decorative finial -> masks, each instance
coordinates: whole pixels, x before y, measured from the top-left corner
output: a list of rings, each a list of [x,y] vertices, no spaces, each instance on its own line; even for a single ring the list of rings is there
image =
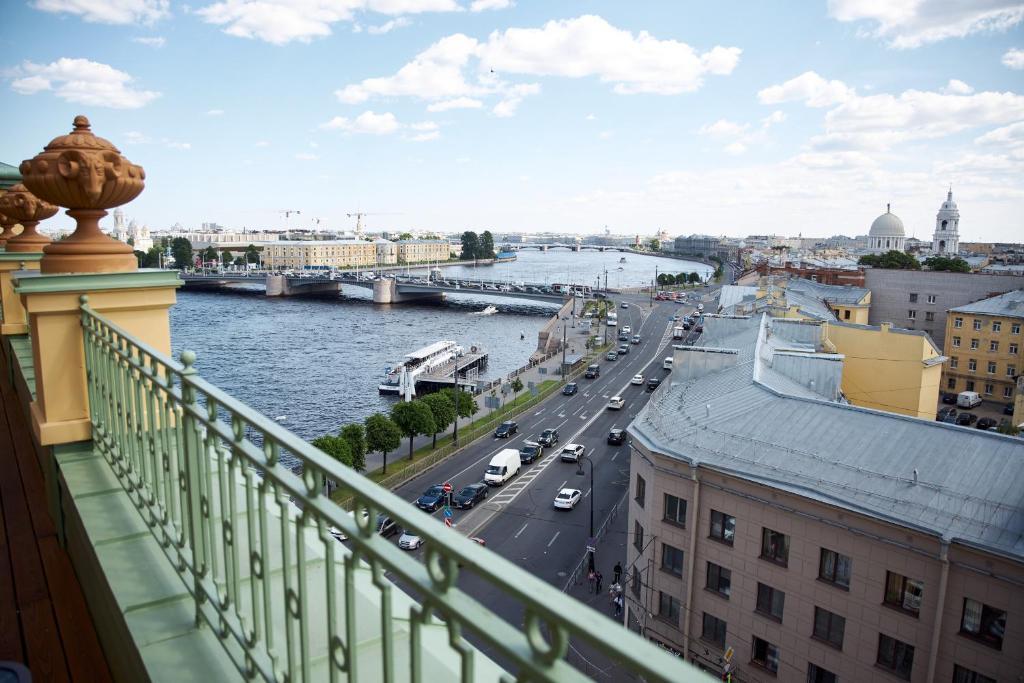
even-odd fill
[[[91,126],[88,118],[84,115],[77,115],[75,118],[73,123],[74,127],[74,132],[80,133],[85,132],[91,133]]]
[[[196,356],[195,352],[186,349],[181,352],[180,356],[180,360],[187,375],[195,371],[192,369],[196,360]]]

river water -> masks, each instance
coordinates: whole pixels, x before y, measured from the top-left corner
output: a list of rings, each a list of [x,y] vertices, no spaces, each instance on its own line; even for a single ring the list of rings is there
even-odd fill
[[[260,289],[239,289],[228,292],[201,292],[182,289],[170,315],[174,354],[186,348],[197,352],[197,368],[203,377],[308,440],[336,430],[346,423],[360,421],[377,410],[387,411],[395,399],[378,396],[377,387],[386,367],[417,348],[442,339],[453,339],[465,347],[482,346],[489,354],[489,365],[482,378],[497,377],[525,364],[537,345],[537,334],[558,307],[550,304],[458,294],[437,305],[374,305],[369,290],[351,286],[336,299],[266,298]],[[444,269],[452,274],[527,281],[592,283],[608,269],[608,285],[613,288],[648,284],[657,265],[659,272],[708,271],[705,265],[648,256],[627,255],[623,264],[619,252],[555,252],[522,252],[516,262],[477,267],[455,267]],[[489,304],[497,307],[500,313],[488,316],[472,315]]]

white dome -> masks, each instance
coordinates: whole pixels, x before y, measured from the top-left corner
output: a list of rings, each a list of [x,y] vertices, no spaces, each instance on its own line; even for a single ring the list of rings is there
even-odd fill
[[[877,237],[905,237],[905,232],[903,222],[894,214],[889,211],[876,218],[872,224],[868,236]]]

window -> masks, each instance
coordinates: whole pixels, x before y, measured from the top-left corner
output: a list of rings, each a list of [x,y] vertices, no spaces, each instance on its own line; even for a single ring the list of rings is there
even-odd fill
[[[960,347],[961,345],[961,339],[959,336],[956,336],[952,337],[952,346],[955,347]]]
[[[982,328],[982,322],[979,320],[975,319],[973,322],[973,329],[979,332]]]
[[[1014,365],[1007,365],[1006,370],[1006,376],[1011,378],[1015,376],[1016,374],[1016,370]]]
[[[643,552],[644,544],[644,530],[639,521],[635,520],[634,525],[634,546],[638,552]]]
[[[715,617],[705,612],[703,616],[702,633],[701,638],[724,648],[726,637],[726,622]]]
[[[851,312],[849,309],[845,309],[847,310],[844,310],[844,319],[849,320],[851,316]]]
[[[925,320],[928,321],[933,321],[935,320],[935,316],[934,312],[929,311],[925,313]]]
[[[996,683],[995,679],[988,677],[966,668],[958,665],[954,665],[954,670],[953,683]]]
[[[633,569],[631,573],[632,573],[631,582],[631,590],[635,598],[640,599],[641,587],[639,573],[636,569]]]
[[[1013,394],[1013,386],[1006,386],[1003,390],[1003,398],[1008,399],[1012,398]]]
[[[963,318],[961,317],[957,317],[955,318],[954,319],[954,328],[958,329],[963,327]]]
[[[712,510],[710,524],[710,538],[718,540],[731,545],[734,543],[735,529],[735,518],[727,514]]]
[[[883,634],[879,634],[879,641],[877,658],[876,662],[878,666],[889,670],[896,675],[906,680],[910,680],[913,661],[914,647]]]
[[[707,564],[706,584],[706,588],[728,599],[731,592],[731,570],[720,566],[709,561]]]
[[[975,372],[977,369],[977,360],[973,358],[971,358],[968,362],[968,370],[971,372]]]
[[[992,394],[994,390],[994,385],[991,383],[985,383],[984,388],[984,394],[987,395],[992,395]]]
[[[932,294],[928,294],[927,297],[927,303],[931,304],[935,304],[936,302],[936,295]]]
[[[910,293],[909,296],[909,302],[912,303],[916,303],[918,300],[918,294],[916,293]]]
[[[789,543],[787,535],[763,527],[762,538],[761,558],[775,562],[785,566],[788,561],[788,553]]]
[[[809,662],[807,676],[807,683],[837,683],[838,679],[835,674],[812,663]]]
[[[842,649],[845,626],[845,618],[816,606],[815,609],[813,637],[821,640],[839,649]]]
[[[844,588],[849,588],[852,564],[852,558],[822,547],[820,555],[819,572],[819,579]]]
[[[784,609],[785,593],[762,583],[758,583],[758,589],[756,611],[782,622]]]
[[[950,390],[954,390],[956,387],[956,379],[954,378],[948,378],[947,381],[947,389]]]
[[[999,346],[999,342],[997,341],[990,341],[990,345],[989,350],[991,352],[998,352]]]
[[[958,357],[954,356],[950,357],[950,368],[953,369],[957,369],[958,367]]]
[[[667,544],[662,544],[662,556],[661,569],[676,576],[681,577],[683,569],[683,551]]]
[[[979,347],[979,340],[975,338],[971,340],[971,344],[970,348],[973,350],[977,350]]]
[[[892,572],[887,572],[884,603],[911,613],[916,616],[919,612],[923,593],[923,582],[914,580]]]
[[[777,647],[755,636],[753,639],[752,654],[752,663],[756,664],[774,673],[778,672],[779,660],[779,651]]]
[[[659,617],[669,622],[678,628],[680,609],[680,601],[670,595],[663,592],[659,591],[659,609],[658,613]]]
[[[989,606],[974,600],[967,598],[964,601],[963,615],[961,625],[961,633],[976,639],[996,649],[1001,650],[1006,623],[1006,612]]]
[[[908,310],[908,318],[912,319],[916,319],[916,310],[912,309]]]
[[[1000,332],[1001,330],[1001,321],[992,321],[992,331],[995,332]]]
[[[681,526],[685,526],[686,519],[687,501],[666,493],[664,497],[665,508],[664,513],[664,521]]]
[[[1010,343],[1008,347],[1008,353],[1011,355],[1017,355],[1018,353],[1018,344],[1014,343]]]
[[[642,507],[644,507],[645,499],[645,488],[646,486],[645,481],[638,473],[636,481],[635,497],[634,500]]]
[[[1011,325],[1011,334],[1015,335],[1020,334],[1021,329],[1021,325],[1019,323],[1015,323]]]
[[[965,385],[965,390],[968,391],[974,391],[975,388],[975,384],[974,380],[966,380]]]
[[[990,361],[987,364],[987,368],[988,374],[995,374],[997,369],[996,362]]]

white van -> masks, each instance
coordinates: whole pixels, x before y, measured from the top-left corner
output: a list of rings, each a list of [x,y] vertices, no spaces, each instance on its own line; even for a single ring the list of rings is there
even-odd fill
[[[496,486],[500,486],[519,473],[521,462],[518,450],[509,448],[501,451],[493,456],[485,472],[484,481],[489,485]]]
[[[616,313],[608,312],[606,320],[606,326],[617,326],[617,319],[618,317]]]
[[[968,409],[973,408],[981,404],[982,400],[979,394],[973,391],[964,391],[959,393],[957,400],[957,406],[960,408],[966,408]]]
[[[665,358],[663,362],[663,369],[671,371],[673,368],[673,364],[674,360],[671,356]]]

